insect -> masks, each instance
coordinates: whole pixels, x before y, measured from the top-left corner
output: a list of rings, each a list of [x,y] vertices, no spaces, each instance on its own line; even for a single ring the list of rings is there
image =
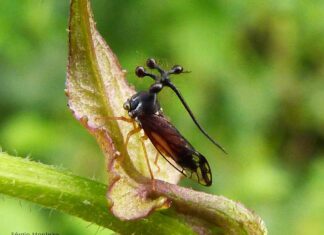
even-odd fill
[[[135,72],[138,77],[150,77],[155,81],[147,91],[138,92],[130,98],[124,103],[123,108],[128,111],[129,117],[137,122],[139,126],[129,133],[126,142],[127,144],[129,137],[142,129],[146,135],[161,155],[175,168],[185,176],[194,180],[203,185],[208,186],[212,185],[212,175],[210,167],[205,157],[194,148],[167,119],[164,115],[158,101],[157,95],[165,86],[171,88],[176,94],[201,132],[214,144],[225,152],[223,148],[207,134],[197,121],[192,112],[179,91],[173,84],[170,79],[170,75],[175,74],[180,74],[184,72],[182,67],[178,65],[173,66],[171,70],[167,71],[159,67],[154,59],[148,59],[146,63],[147,67],[159,71],[159,76],[145,71],[144,67],[140,66],[136,68]],[[169,159],[171,158],[176,164],[175,166]],[[151,177],[153,178],[151,170],[150,171]]]

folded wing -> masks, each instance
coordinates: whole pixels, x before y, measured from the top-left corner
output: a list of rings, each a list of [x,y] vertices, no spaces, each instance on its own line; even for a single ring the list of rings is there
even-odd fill
[[[179,132],[166,118],[166,117],[160,114],[155,114],[153,115],[145,115],[139,118],[140,123],[145,133],[162,156],[176,169],[181,172],[185,176],[194,180],[203,185],[208,186],[212,184],[212,176],[211,172],[210,167],[205,157],[193,148],[192,146]],[[171,158],[177,165],[177,167],[173,162],[172,164]]]

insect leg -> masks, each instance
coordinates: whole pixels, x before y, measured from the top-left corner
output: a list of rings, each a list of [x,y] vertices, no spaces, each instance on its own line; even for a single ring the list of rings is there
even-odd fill
[[[149,173],[151,177],[152,181],[152,186],[153,190],[155,189],[155,185],[154,176],[151,169],[148,156],[145,145],[144,140],[145,136],[144,139],[142,136],[140,139],[144,153],[144,156],[148,167]]]
[[[139,132],[142,129],[138,126],[139,127],[136,127],[134,122],[132,121],[134,129],[133,129],[130,131],[128,133],[126,137],[125,144],[125,148],[127,149],[129,141],[131,136]],[[124,160],[124,155],[118,157],[120,163],[121,162]],[[123,118],[122,116],[121,118]]]
[[[124,121],[130,123],[134,122],[134,120],[133,119],[122,116],[118,117],[108,117],[109,119],[116,120]]]
[[[145,135],[144,135],[141,137],[144,141],[148,139],[149,138]]]
[[[156,155],[155,158],[154,163],[158,170],[157,172],[160,172],[160,168],[157,163],[159,156],[160,155],[158,151],[156,151]],[[148,136],[144,134],[141,138],[141,139],[145,141],[146,140],[148,139]]]
[[[159,153],[157,150],[156,155],[154,162],[154,163],[158,169],[158,172],[160,172],[160,168],[157,163],[159,157]]]
[[[136,127],[132,130],[128,132],[125,142],[125,144],[126,148],[127,148],[130,137],[135,134],[139,132],[140,130],[141,132],[141,127],[137,126],[139,127]]]
[[[111,116],[113,117],[96,117],[95,120],[103,119],[104,120],[117,120],[124,121],[130,123],[135,122],[130,118],[129,118],[122,116],[117,116],[119,117],[115,116]]]
[[[142,136],[141,139],[141,143],[143,148],[144,154],[145,159],[149,170],[150,175],[152,180],[154,180],[154,178],[150,165],[147,152],[146,149],[144,141],[145,137],[146,136]]]
[[[125,116],[115,117],[116,116],[108,117],[101,117],[99,116],[94,118],[95,120],[96,121],[103,122],[101,121],[105,122],[100,125],[96,127],[99,128],[100,128],[106,125],[105,121],[115,120],[122,121],[130,123],[134,122],[131,118],[123,117]]]

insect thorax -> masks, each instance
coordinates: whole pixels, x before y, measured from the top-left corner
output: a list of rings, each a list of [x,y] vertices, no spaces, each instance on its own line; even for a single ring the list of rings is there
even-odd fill
[[[160,111],[161,109],[159,103],[157,99],[157,94],[144,91],[140,92],[139,92],[130,98],[129,103],[130,108],[128,109],[130,117],[135,118],[141,115],[149,115],[154,114]]]

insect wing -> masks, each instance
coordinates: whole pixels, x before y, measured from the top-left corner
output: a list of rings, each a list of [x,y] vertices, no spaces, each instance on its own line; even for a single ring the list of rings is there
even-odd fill
[[[212,176],[211,172],[210,167],[206,159],[203,155],[196,151],[194,151],[191,156],[192,156],[192,160],[190,166],[191,167],[184,167],[185,175],[189,178],[194,180],[205,186],[210,186],[212,183]]]
[[[210,168],[208,163],[204,156],[195,150],[191,145],[179,132],[163,115],[147,115],[140,118],[141,125],[145,133],[162,156],[176,169],[180,172],[187,177],[192,179],[203,185],[207,186],[211,185],[212,181],[212,176]],[[170,161],[170,157],[177,165],[177,166]]]

